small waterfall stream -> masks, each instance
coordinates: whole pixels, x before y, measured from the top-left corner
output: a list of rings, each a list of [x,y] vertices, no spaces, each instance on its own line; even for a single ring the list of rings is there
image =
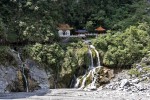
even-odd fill
[[[96,87],[96,83],[97,75],[96,77],[97,72],[96,71],[97,69],[100,70],[102,66],[100,64],[100,59],[98,51],[96,50],[94,46],[90,44],[89,46],[88,44],[88,53],[90,56],[90,60],[89,71],[86,73],[85,74],[83,77],[79,78],[77,78],[77,80],[75,81],[77,81],[75,85],[75,88],[78,88],[79,86],[79,89],[83,89],[86,88],[91,89],[95,89]],[[93,58],[91,49],[93,49],[95,51],[97,60],[97,66],[94,66],[93,62]],[[88,84],[85,83],[90,80],[87,79],[91,78],[91,81],[93,81]]]
[[[86,77],[86,74],[83,78],[83,80],[80,88],[78,89],[83,89],[85,86],[86,79],[89,77],[92,71],[90,69],[90,71]]]
[[[76,80],[76,85],[75,83],[74,88],[78,88],[80,81],[80,79],[78,77]]]
[[[24,78],[25,84],[26,92],[29,92],[29,90],[27,78],[24,71],[24,64],[22,60],[21,59],[19,52],[15,51],[16,50],[11,49],[12,52],[16,54],[17,54],[18,63],[20,68],[21,68],[22,74]]]
[[[26,92],[29,92],[28,83],[27,78],[24,73],[24,66],[22,69],[22,73],[25,80],[26,88]]]
[[[90,48],[94,50],[96,54],[97,58],[97,66],[101,66],[100,63],[100,59],[98,51],[97,51],[93,45],[90,45]]]
[[[87,87],[87,88],[94,89],[96,88],[95,82],[96,83],[97,76],[95,76],[96,72],[96,68],[97,68],[96,66],[94,69],[93,67],[92,74],[92,81]]]
[[[92,52],[90,48],[89,46],[88,53],[90,56],[90,62],[89,69],[92,69],[94,67],[93,63],[93,59]]]
[[[101,67],[100,63],[100,59],[98,51],[94,48],[95,53],[96,51],[97,59],[97,66]]]

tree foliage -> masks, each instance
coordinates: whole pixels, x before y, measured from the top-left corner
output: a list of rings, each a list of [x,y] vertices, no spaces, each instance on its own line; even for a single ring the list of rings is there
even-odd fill
[[[95,40],[94,44],[99,50],[102,59],[104,64],[110,66],[129,66],[136,61],[140,59],[145,55],[150,48],[150,43],[149,39],[150,31],[150,16],[149,18],[150,11],[149,4],[147,0],[0,0],[0,43],[4,43],[25,42],[31,44],[26,46],[25,46],[28,56],[37,61],[44,64],[44,66],[52,68],[57,73],[64,68],[69,68],[75,71],[75,67],[81,66],[86,63],[85,54],[86,56],[87,47],[80,42],[76,43],[71,43],[67,45],[60,45],[57,36],[57,25],[61,23],[67,23],[76,29],[81,29],[85,28],[89,31],[92,31],[99,26],[101,26],[108,30],[107,35],[103,35],[99,37]]]
[[[94,30],[96,27],[101,26],[105,27],[106,29],[121,30],[125,29],[130,25],[135,25],[139,22],[143,22],[144,21],[149,23],[150,19],[148,15],[150,12],[149,7],[149,3],[147,3],[147,0],[125,0],[127,1],[121,0],[67,0],[1,0],[0,3],[0,31],[4,30],[0,34],[4,33],[2,37],[2,34],[1,36],[3,39],[11,42],[22,41],[27,40],[25,41],[45,42],[49,41],[50,42],[56,41],[57,31],[57,25],[60,23],[67,23],[74,27],[75,28],[85,28],[89,30],[90,31]]]
[[[123,32],[119,32],[114,34],[109,34],[108,32],[108,35],[101,36],[97,39],[95,40],[95,44],[99,49],[101,53],[102,59],[103,57],[103,62],[105,65],[117,67],[117,66],[119,67],[126,66],[130,66],[135,62],[141,59],[150,49],[149,50],[150,37],[149,33],[148,28],[144,27],[146,25],[148,27],[149,27],[146,23],[142,23],[138,26],[131,26],[128,28]]]
[[[50,74],[53,74],[55,79],[53,80],[58,81],[59,79],[59,77],[63,76],[65,74],[73,75],[71,74],[74,73],[78,67],[81,67],[84,63],[85,62],[84,59],[87,52],[87,47],[82,44],[84,43],[80,42],[78,43],[71,43],[64,46],[57,43],[51,44],[43,44],[37,43],[34,45],[29,45],[23,48],[28,55],[25,56],[32,58],[30,59],[33,59],[40,64],[42,64],[45,68],[47,71],[52,70],[53,73]],[[66,79],[69,80],[71,79]]]

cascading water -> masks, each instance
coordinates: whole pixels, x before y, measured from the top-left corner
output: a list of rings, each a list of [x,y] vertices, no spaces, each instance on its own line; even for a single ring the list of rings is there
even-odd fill
[[[27,79],[24,73],[24,67],[22,67],[22,73],[25,80],[26,88],[26,92],[29,92],[28,83]]]
[[[74,74],[69,86],[71,89],[74,85],[74,81],[76,80],[76,75]]]
[[[91,72],[91,69],[87,76],[85,74],[85,77],[84,77],[80,88],[78,89],[83,89],[85,86],[86,79],[90,76]]]
[[[24,72],[24,64],[21,59],[20,55],[17,51],[13,50],[11,50],[12,52],[17,53],[17,57],[19,61],[17,62],[19,62],[19,66],[20,66],[22,70],[22,74],[24,78],[26,87],[26,92],[29,92],[28,83],[27,78]]]
[[[86,73],[83,77],[82,75],[82,78],[77,78],[76,80],[76,84],[73,86],[76,88],[78,88],[80,84],[81,79],[82,79],[86,77]]]
[[[80,81],[80,79],[78,78],[76,79],[76,83],[74,87],[74,88],[78,88]]]
[[[78,88],[79,87],[79,89],[89,88],[90,89],[95,89],[96,87],[96,78],[97,80],[96,72],[97,74],[96,70],[98,67],[99,71],[101,67],[100,63],[100,59],[98,51],[96,50],[94,46],[90,44],[89,46],[88,44],[88,53],[90,56],[90,60],[89,71],[86,73],[85,74],[82,78],[78,79],[80,78],[77,78],[77,81],[75,85],[75,88]],[[93,49],[95,51],[97,59],[97,65],[95,68],[93,62],[93,58],[91,49]],[[88,84],[86,84],[87,79],[89,82],[88,78],[89,79],[90,76],[91,78],[91,79],[92,82]],[[78,86],[80,85],[80,87]],[[88,86],[85,86],[86,85]]]
[[[87,86],[87,88],[94,89],[96,88],[96,85],[95,85],[97,77],[94,75],[96,72],[96,67],[92,69],[92,83]]]
[[[90,45],[88,49],[88,53],[90,56],[90,62],[91,62],[89,66],[89,69],[92,69],[94,67],[93,64],[93,59],[92,52],[90,48]]]
[[[93,48],[96,54],[97,58],[97,66],[100,67],[101,67],[100,63],[100,59],[99,54],[98,52],[93,45],[91,46],[94,47],[94,48]]]

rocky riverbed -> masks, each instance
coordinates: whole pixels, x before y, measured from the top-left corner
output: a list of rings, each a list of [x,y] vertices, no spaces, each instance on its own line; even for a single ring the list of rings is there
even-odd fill
[[[144,81],[145,79],[145,77],[141,78],[134,77],[134,78],[129,76],[127,73],[129,71],[125,70],[115,75],[115,78],[112,79],[109,84],[104,85],[94,90],[86,89],[87,88],[83,89],[43,89],[37,90],[33,92],[22,92],[4,93],[0,93],[0,99],[15,100],[93,100],[91,99],[98,100],[150,100],[150,85],[149,81]],[[145,74],[147,80],[149,77],[149,75]]]
[[[31,72],[30,72],[33,79],[37,81],[40,88],[39,90],[35,90],[32,92],[17,92],[8,91],[7,89],[7,85],[12,83],[17,77],[16,70],[18,70],[14,67],[7,67],[1,66],[0,72],[0,99],[15,100],[63,100],[93,100],[91,99],[98,100],[150,100],[150,71],[149,73],[150,67],[149,60],[144,60],[144,64],[148,66],[144,66],[143,62],[139,62],[141,63],[135,65],[134,70],[133,69],[131,70],[139,74],[137,75],[133,73],[133,72],[129,74],[130,70],[122,70],[118,72],[113,74],[112,73],[109,75],[114,77],[113,79],[109,80],[109,83],[101,85],[99,88],[90,89],[85,87],[86,88],[78,89],[80,88],[74,89],[65,89],[67,88],[61,89],[48,89],[48,79],[46,73],[42,70],[38,69],[38,67],[31,67]],[[104,70],[108,72],[110,70]]]
[[[52,89],[48,90],[43,90],[30,93],[26,93],[22,92],[18,93],[0,94],[0,99],[4,99],[23,100],[93,100],[91,99],[96,100],[149,100],[150,96],[150,93],[144,93],[140,92],[136,93],[123,91],[109,90],[103,90],[99,89],[95,91],[80,90],[76,89]]]
[[[150,100],[150,87],[149,74],[145,73],[144,75],[146,76],[141,78],[134,77],[134,78],[127,74],[128,71],[127,70],[123,70],[123,71],[116,74],[114,78],[110,81],[110,83],[99,87],[99,88],[92,90],[86,88],[82,89],[44,89],[37,90],[33,92],[20,92],[4,93],[0,93],[0,99],[15,100],[72,100],[92,100],[90,99],[99,100]],[[145,82],[145,78],[146,77],[147,82],[146,80]]]

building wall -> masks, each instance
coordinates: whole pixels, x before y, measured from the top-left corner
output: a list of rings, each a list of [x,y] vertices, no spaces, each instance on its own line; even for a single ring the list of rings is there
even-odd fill
[[[70,30],[66,30],[66,31],[59,30],[58,32],[59,36],[70,36]]]

